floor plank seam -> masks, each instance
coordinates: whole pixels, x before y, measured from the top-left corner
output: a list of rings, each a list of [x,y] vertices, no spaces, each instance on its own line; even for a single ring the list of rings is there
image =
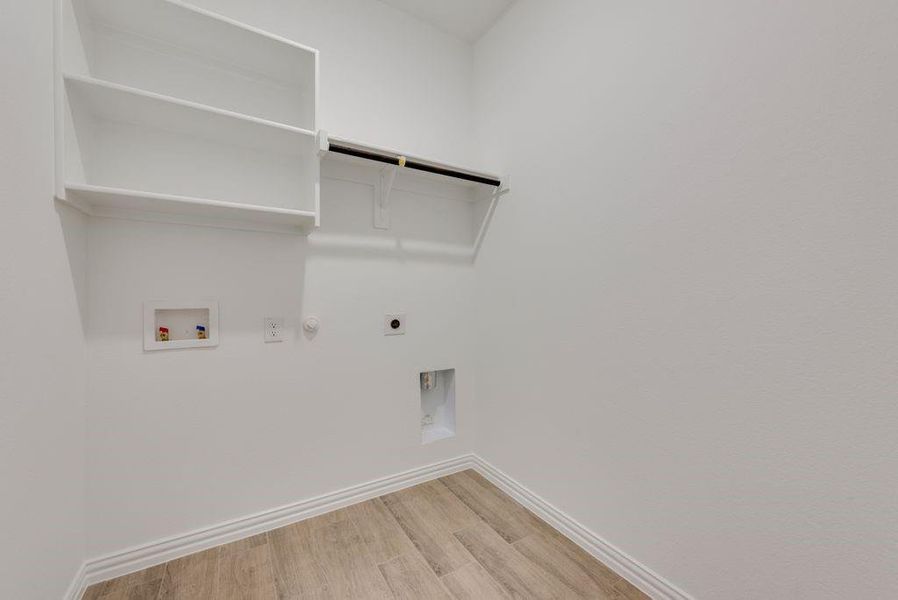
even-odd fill
[[[167,563],[163,570],[162,578],[161,579],[159,588],[155,596],[155,600],[160,600],[166,583],[166,577],[168,573],[168,567]]]
[[[173,560],[93,587],[92,600],[125,600],[133,594],[149,600],[226,600],[237,597],[264,600],[300,598],[371,600],[385,598],[478,600],[524,598],[588,598],[592,600],[647,600],[638,589],[478,473],[468,470],[364,501],[285,526]],[[199,576],[205,584],[201,590],[195,587]],[[209,552],[205,558],[189,560]]]

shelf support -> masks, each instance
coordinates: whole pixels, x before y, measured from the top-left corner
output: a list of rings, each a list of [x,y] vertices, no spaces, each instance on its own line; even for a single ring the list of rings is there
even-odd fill
[[[381,169],[377,186],[374,210],[374,228],[386,230],[390,228],[390,197],[397,170],[397,166],[389,166]]]
[[[490,203],[482,221],[473,245],[472,260],[476,260],[497,206],[499,198],[510,191],[510,185],[509,178],[506,176],[501,179],[500,185],[489,195]]]

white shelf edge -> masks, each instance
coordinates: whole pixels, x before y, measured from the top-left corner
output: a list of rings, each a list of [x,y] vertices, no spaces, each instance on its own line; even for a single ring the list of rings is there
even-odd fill
[[[72,81],[85,85],[103,88],[188,108],[266,127],[277,129],[299,135],[316,138],[315,132],[302,128],[245,114],[218,108],[203,104],[124,85],[86,76],[64,73],[62,76],[64,81]]]
[[[315,212],[301,210],[240,203],[202,198],[119,188],[68,182],[65,186],[66,190],[77,192],[127,196],[137,198],[155,199],[176,202],[182,202],[186,204],[241,210],[253,212],[291,216],[300,216],[314,218]]]
[[[311,211],[246,204],[200,198],[76,183],[66,183],[66,197],[56,199],[73,207],[89,216],[115,218],[152,222],[278,233],[309,233],[317,227],[317,214]],[[187,208],[200,208],[199,212],[188,210],[181,211],[131,205],[127,199],[139,201],[159,201],[183,205]],[[90,197],[105,198],[105,202],[92,202]],[[115,201],[116,196],[127,200]]]
[[[196,6],[187,2],[180,0],[163,0],[167,3],[190,11],[200,15],[238,28],[271,40],[280,43],[290,46],[297,49],[312,53],[317,57],[319,52],[317,49],[309,47],[289,39],[222,15]]]

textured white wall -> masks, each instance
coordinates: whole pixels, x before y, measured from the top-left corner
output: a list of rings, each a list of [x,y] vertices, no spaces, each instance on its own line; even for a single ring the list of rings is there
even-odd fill
[[[477,382],[482,456],[697,598],[898,598],[898,455],[896,451],[898,358],[895,341],[898,328],[898,168],[898,5],[892,1],[620,2],[520,0],[475,49],[475,109],[486,159],[511,173],[513,194],[500,206],[477,266],[482,365]]]
[[[84,558],[84,408],[86,384],[86,352],[81,316],[86,285],[85,272],[86,243],[84,218],[68,209],[53,206],[52,2],[7,2],[0,6],[0,71],[5,79],[0,94],[0,533],[0,598],[35,600],[62,597]]]
[[[320,82],[319,127],[333,134],[453,163],[468,164],[473,146],[471,136],[471,96],[472,50],[470,45],[446,34],[401,11],[374,0],[196,0],[194,4],[297,41],[320,50]]]
[[[83,455],[86,314],[90,316],[91,359],[87,483],[90,557],[470,451],[477,420],[479,453],[697,598],[877,598],[898,596],[895,429],[896,231],[896,6],[888,2],[629,3],[522,0],[475,49],[478,146],[469,143],[471,49],[392,9],[365,0],[202,0],[201,5],[322,49],[321,125],[333,132],[467,164],[472,152],[513,178],[514,190],[498,211],[476,271],[461,263],[339,247],[310,238],[106,220],[90,223],[52,203],[51,5],[38,2],[0,8],[2,72],[17,83],[0,94],[2,164],[0,407],[2,543],[0,597],[59,598],[84,555]],[[212,350],[146,354],[140,352],[140,304],[146,297],[216,296],[222,303],[222,347]],[[417,369],[458,367],[460,437],[425,448],[417,444]],[[363,235],[372,188],[331,178],[323,185],[324,233]],[[398,195],[399,225],[444,241],[462,238],[463,205]],[[315,341],[294,335],[281,345],[261,344],[261,317],[283,313],[292,327],[309,312],[322,316],[323,330]],[[380,316],[397,308],[410,312],[409,337],[382,338]],[[477,413],[472,402],[474,352],[480,353]],[[414,208],[433,201],[438,223]]]
[[[322,231],[305,237],[99,219],[91,222],[89,249],[91,375],[88,438],[89,557],[93,557],[303,499],[472,451],[473,363],[473,268],[468,262],[385,250],[393,239],[469,243],[474,211],[468,202],[405,193],[408,183],[399,178],[393,198],[393,230],[382,235],[372,230],[373,187],[345,180],[343,170],[322,183]],[[469,159],[471,47],[375,1],[351,0],[307,2],[203,0],[202,6],[321,49],[322,125],[333,133],[459,162]],[[186,299],[213,297],[221,303],[221,344],[217,349],[142,353],[141,302],[152,298]],[[453,439],[421,447],[417,373],[422,369],[458,368],[459,434]],[[262,321],[265,316],[286,316],[289,338],[281,344],[263,344]],[[409,333],[403,337],[383,337],[383,314],[407,311]],[[322,332],[312,341],[298,333],[301,317],[319,315]],[[354,248],[345,241],[369,245]]]

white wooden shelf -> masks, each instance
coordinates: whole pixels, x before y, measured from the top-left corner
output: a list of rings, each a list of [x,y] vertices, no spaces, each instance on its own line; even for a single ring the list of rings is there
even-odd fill
[[[88,77],[66,74],[62,76],[70,102],[85,110],[96,118],[145,126],[156,129],[162,129],[222,143],[295,155],[299,155],[305,150],[313,149],[315,144],[315,132],[267,120]]]
[[[316,212],[267,207],[197,198],[120,189],[84,184],[71,183],[66,185],[67,201],[90,214],[102,216],[128,216],[128,212],[152,215],[176,214],[197,218],[188,222],[203,223],[202,219],[210,219],[204,222],[211,224],[260,225],[308,230],[316,225]]]
[[[315,50],[176,0],[62,0],[62,71],[92,76],[119,83],[308,129],[315,129],[318,54]]]
[[[174,0],[60,0],[57,33],[57,197],[91,213],[158,220],[238,227],[247,226],[306,231],[318,223],[320,167],[315,125],[318,52]]]
[[[320,246],[348,247],[380,253],[475,260],[486,234],[500,196],[509,191],[508,179],[484,171],[418,157],[367,143],[329,136],[325,131],[319,131],[319,145],[322,149],[321,174],[323,178],[335,181],[350,181],[370,186],[374,189],[372,231],[381,230],[375,235],[360,235],[342,236],[319,233],[311,242]],[[460,234],[458,227],[447,223],[433,227],[437,221],[427,216],[437,211],[445,214],[463,214],[469,210],[468,235]],[[410,165],[411,161],[436,168],[437,173],[425,171]],[[460,201],[470,206],[466,209],[447,206],[442,200],[455,204]],[[417,222],[415,232],[407,229],[410,222]],[[476,177],[478,181],[465,180],[464,175]],[[394,210],[398,217],[393,221],[391,214]],[[334,144],[343,148],[335,150]]]

